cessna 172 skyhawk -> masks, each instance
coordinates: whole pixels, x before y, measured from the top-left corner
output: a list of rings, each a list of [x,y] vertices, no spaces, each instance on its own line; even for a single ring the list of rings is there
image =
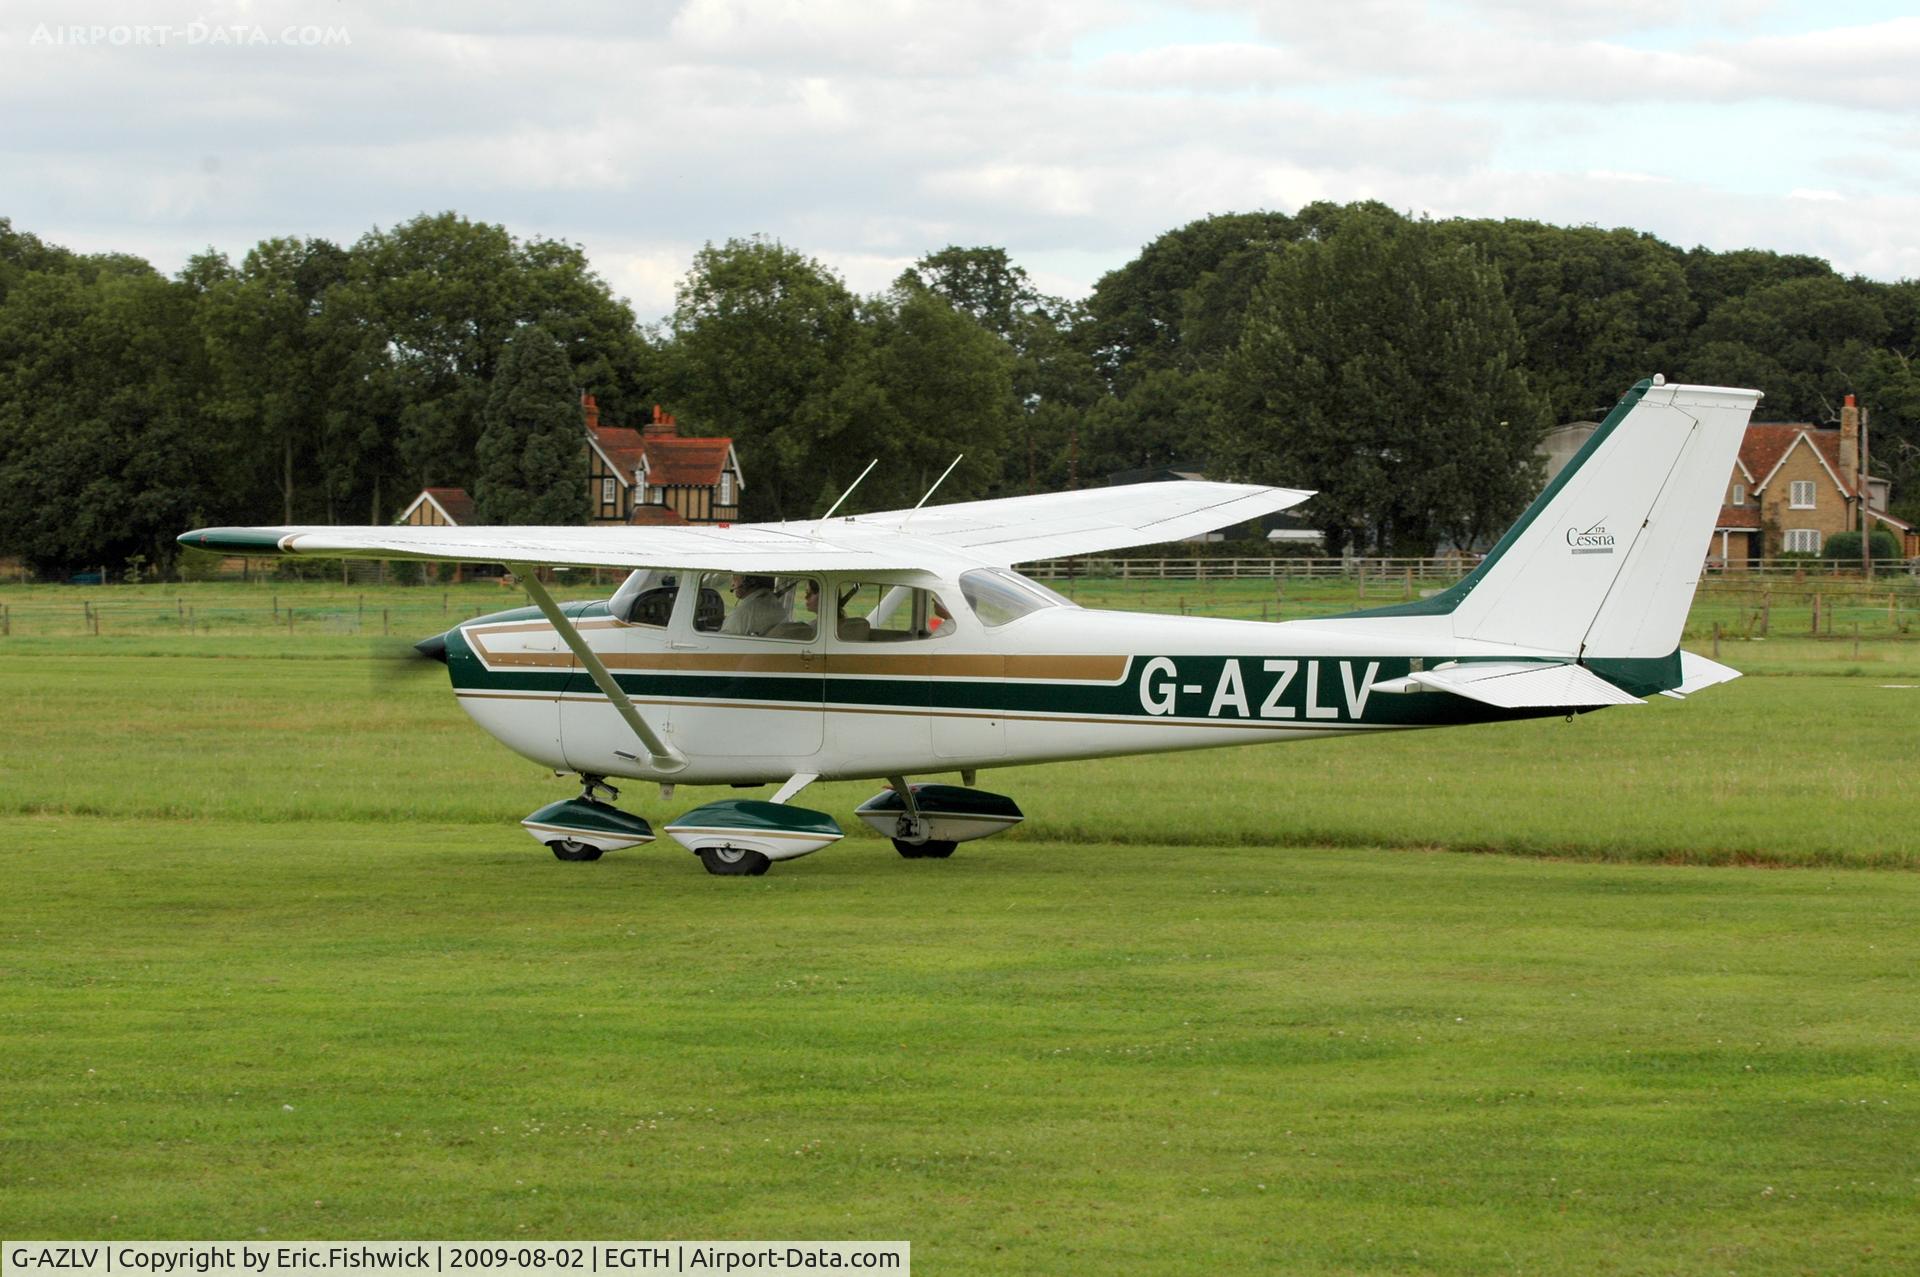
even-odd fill
[[[781,784],[771,800],[729,799],[696,807],[665,827],[714,874],[755,874],[841,838],[835,819],[790,801],[815,779],[883,778],[889,786],[857,811],[910,858],[947,856],[958,842],[1002,832],[1023,818],[1013,800],[972,787],[979,768],[1566,714],[1698,690],[1738,674],[1678,648],[1683,625],[1756,391],[1666,384],[1657,378],[1636,385],[1469,577],[1432,598],[1326,618],[1275,623],[1089,611],[1011,570],[1016,563],[1175,540],[1295,506],[1310,492],[1210,482],[1163,483],[1001,499],[805,522],[705,527],[295,527],[206,529],[181,536],[183,544],[230,553],[506,563],[537,606],[472,619],[421,645],[446,664],[462,707],[511,750],[583,779],[583,795],[545,806],[522,823],[562,859],[582,860],[653,839],[648,822],[611,805],[610,776],[674,784]],[[608,600],[557,605],[538,567],[623,567],[634,571]],[[909,784],[908,776],[956,772],[963,785]]]

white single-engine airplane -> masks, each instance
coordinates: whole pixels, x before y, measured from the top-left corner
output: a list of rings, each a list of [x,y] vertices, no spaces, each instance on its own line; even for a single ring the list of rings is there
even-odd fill
[[[521,755],[582,777],[583,795],[544,806],[522,824],[565,861],[652,841],[649,823],[611,805],[610,776],[674,784],[781,785],[770,801],[731,799],[698,806],[665,827],[714,874],[751,875],[840,839],[835,819],[790,801],[815,779],[884,779],[889,786],[856,811],[909,858],[948,857],[958,842],[1000,833],[1024,818],[1013,800],[972,787],[979,768],[1566,714],[1692,692],[1739,675],[1679,648],[1680,635],[1756,391],[1666,384],[1658,377],[1635,386],[1468,578],[1432,598],[1325,618],[1275,623],[1089,611],[1011,570],[1016,563],[1181,539],[1286,509],[1310,492],[1204,481],[1103,488],[793,523],[667,528],[341,526],[206,529],[181,536],[182,544],[225,553],[505,563],[537,606],[475,618],[419,645],[447,665],[459,701],[482,727]],[[606,601],[555,604],[539,567],[634,569]],[[908,776],[956,772],[963,785],[910,784]]]

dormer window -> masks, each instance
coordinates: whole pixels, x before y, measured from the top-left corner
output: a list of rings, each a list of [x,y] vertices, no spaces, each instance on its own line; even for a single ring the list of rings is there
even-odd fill
[[[1734,507],[1741,507],[1745,505],[1746,491],[1744,484],[1736,483],[1732,485],[1729,504]]]
[[[734,505],[733,486],[734,477],[731,471],[723,471],[720,477],[718,497],[718,505]]]

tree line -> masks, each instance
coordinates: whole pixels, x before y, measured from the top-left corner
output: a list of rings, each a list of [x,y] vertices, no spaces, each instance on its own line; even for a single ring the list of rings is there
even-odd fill
[[[46,570],[171,560],[176,532],[200,524],[387,522],[424,486],[467,486],[489,522],[583,522],[588,513],[578,394],[594,393],[607,421],[638,425],[658,402],[694,433],[732,435],[743,457],[747,519],[816,517],[876,457],[855,507],[911,505],[962,451],[941,501],[1101,484],[1117,473],[1191,464],[1214,476],[1319,489],[1308,513],[1334,549],[1418,554],[1495,535],[1539,486],[1535,445],[1551,424],[1595,419],[1641,376],[1760,387],[1763,418],[1830,422],[1849,392],[1870,408],[1873,469],[1894,479],[1897,513],[1920,514],[1920,284],[1841,276],[1816,257],[1678,248],[1644,233],[1504,220],[1411,218],[1377,203],[1314,204],[1298,211],[1214,215],[1161,235],[1079,301],[1044,295],[1002,248],[952,246],[924,256],[879,295],[859,296],[817,259],[764,236],[708,245],[695,254],[667,321],[644,327],[574,246],[443,213],[371,231],[349,246],[303,237],[264,240],[237,262],[209,250],[170,278],[132,255],[74,253],[0,222],[0,550]]]

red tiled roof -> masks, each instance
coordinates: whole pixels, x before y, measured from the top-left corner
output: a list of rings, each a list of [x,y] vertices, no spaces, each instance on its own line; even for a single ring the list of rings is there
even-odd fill
[[[473,500],[463,487],[428,487],[423,492],[432,498],[456,524],[466,525],[473,523],[474,509]]]
[[[649,483],[665,486],[682,485],[713,486],[719,483],[731,444],[728,438],[672,438],[648,437],[645,441],[645,450],[650,464]]]
[[[1823,429],[1809,423],[1755,423],[1749,425],[1739,455],[1756,484],[1763,483],[1803,433],[1825,462],[1841,480],[1843,491],[1852,496],[1852,476],[1841,473],[1840,465],[1840,430]]]
[[[644,457],[649,465],[648,484],[664,486],[686,485],[711,487],[718,484],[731,446],[730,437],[686,438],[647,434],[625,427],[599,424],[588,426],[599,447],[620,470],[623,478],[629,481]]]
[[[1752,506],[1732,507],[1723,505],[1716,524],[1716,530],[1720,529],[1741,530],[1745,529],[1758,530],[1762,526],[1759,508]]]
[[[619,470],[623,481],[630,482],[633,473],[639,466],[647,448],[639,431],[617,426],[590,424],[589,429],[596,443]]]
[[[668,506],[643,504],[635,507],[629,519],[629,524],[633,526],[689,526],[689,521]]]

